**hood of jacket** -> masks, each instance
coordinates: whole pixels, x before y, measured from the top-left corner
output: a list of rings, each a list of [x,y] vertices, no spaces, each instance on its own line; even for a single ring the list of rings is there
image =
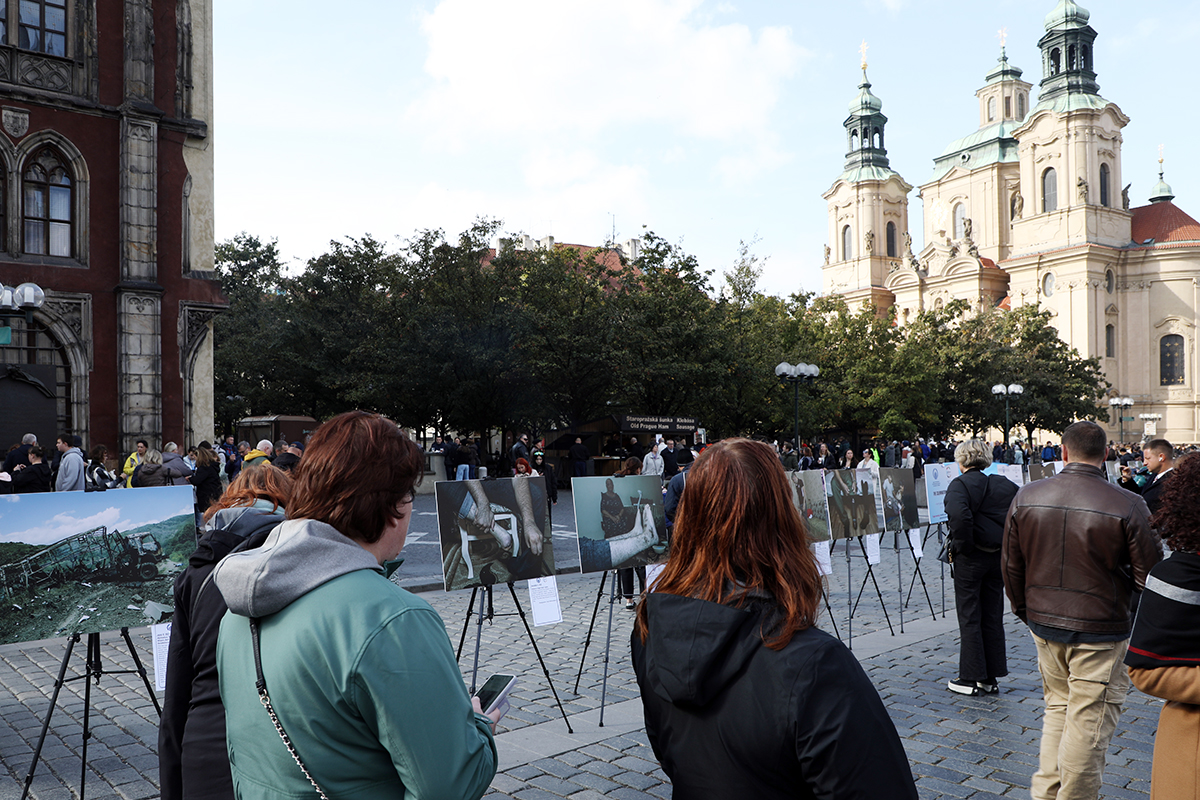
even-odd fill
[[[246,539],[260,532],[266,532],[285,521],[285,510],[281,507],[275,509],[271,501],[257,500],[250,506],[241,506],[219,509],[207,522],[195,552],[190,557],[189,564],[197,568],[216,563],[235,549]]]
[[[213,579],[231,611],[242,616],[257,618],[277,613],[293,601],[330,580],[358,570],[371,569],[384,573],[383,569],[369,552],[331,526],[314,519],[287,520],[273,529],[260,548],[230,554],[220,561],[213,573]]]
[[[254,449],[247,452],[242,460],[247,462],[257,458],[265,458],[269,460],[269,456],[264,452],[258,449]]]
[[[764,646],[760,634],[760,624],[765,612],[764,605],[753,598],[741,608],[675,595],[650,593],[647,598],[648,635],[644,647],[647,680],[655,694],[668,702],[683,706],[703,707],[740,674],[752,656]]]

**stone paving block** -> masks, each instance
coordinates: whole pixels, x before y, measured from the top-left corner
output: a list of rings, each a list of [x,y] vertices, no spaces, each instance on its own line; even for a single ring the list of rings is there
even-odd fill
[[[595,760],[581,765],[581,769],[590,773],[604,777],[608,777],[623,772],[622,768],[608,762],[600,760]]]
[[[530,765],[524,765],[506,771],[506,773],[512,777],[522,781],[527,781],[539,775],[545,774],[542,771]]]
[[[617,788],[621,785],[598,775],[588,772],[582,772],[570,778],[570,782],[586,788],[605,793]]]
[[[657,778],[640,772],[629,771],[618,774],[612,777],[612,780],[639,790],[644,790],[662,781]]]
[[[646,792],[629,787],[623,787],[608,793],[607,797],[612,798],[616,798],[616,800],[658,800],[655,796]]]
[[[580,772],[578,768],[574,767],[554,758],[547,758],[532,762],[531,766],[538,768],[544,772],[561,779],[568,778]]]
[[[527,788],[517,792],[512,796],[517,800],[556,800],[556,796],[541,789],[533,788]]]
[[[604,800],[605,796],[599,792],[591,789],[586,789],[573,794],[568,795],[569,800]]]
[[[565,796],[577,790],[577,785],[573,783],[550,775],[545,774],[534,777],[527,782],[529,785],[560,796]]]

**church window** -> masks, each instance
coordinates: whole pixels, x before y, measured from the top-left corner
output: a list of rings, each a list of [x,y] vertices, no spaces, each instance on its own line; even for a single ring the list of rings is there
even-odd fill
[[[1018,96],[1018,118],[1023,119],[1026,111],[1026,99],[1024,93],[1020,93]]]
[[[1042,187],[1043,213],[1055,211],[1057,207],[1057,178],[1055,168],[1047,168],[1044,172],[1042,178]]]
[[[1053,273],[1048,272],[1043,276],[1042,283],[1042,294],[1047,297],[1054,296],[1056,280]]]
[[[995,119],[996,101],[995,97],[988,98],[987,107],[987,120],[990,122]]]
[[[1092,67],[1091,62],[1091,55],[1089,47],[1083,44],[1080,49],[1081,52],[1080,65],[1082,69],[1090,71]]]
[[[1182,336],[1178,334],[1170,334],[1160,339],[1160,386],[1181,385],[1185,383],[1184,349],[1184,341]]]
[[[897,257],[896,226],[894,222],[888,222],[886,228],[886,248],[887,256],[892,257]]]
[[[1068,48],[1068,53],[1067,70],[1076,70],[1078,67],[1076,59],[1076,49],[1075,45],[1070,45]]]
[[[1105,288],[1107,294],[1113,294],[1115,287],[1115,277],[1114,273],[1111,269],[1106,271],[1105,280]]]
[[[850,144],[850,148],[851,152],[855,151],[859,149],[859,135],[857,129],[856,129],[851,132]]]
[[[1012,100],[1011,96],[1004,96],[1004,115],[1006,119],[1010,119],[1012,116]]]
[[[23,184],[24,214],[24,253],[69,257],[72,256],[72,179],[63,161],[54,149],[47,147],[38,152],[28,163],[25,170]]]
[[[56,56],[66,56],[66,0],[20,0],[18,17],[19,27],[19,47]]]
[[[852,257],[852,242],[851,229],[849,225],[845,225],[842,230],[842,260],[850,260]]]
[[[1105,356],[1108,358],[1115,358],[1115,326],[1111,324],[1107,324],[1105,330]]]
[[[882,149],[882,135],[880,129],[876,127],[873,131],[872,142],[872,146],[876,149]]]
[[[960,239],[964,238],[965,232],[965,206],[961,202],[955,205],[953,212],[953,238]]]
[[[1052,76],[1059,74],[1061,62],[1061,51],[1057,48],[1055,48],[1050,51],[1049,58],[1049,74]]]
[[[1110,205],[1109,182],[1110,182],[1109,169],[1107,164],[1100,164],[1099,184],[1100,196],[1100,205],[1107,207]]]

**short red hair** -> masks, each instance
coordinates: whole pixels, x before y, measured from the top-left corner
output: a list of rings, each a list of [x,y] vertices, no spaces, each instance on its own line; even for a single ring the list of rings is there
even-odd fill
[[[652,590],[739,607],[748,599],[747,590],[761,589],[771,595],[780,612],[761,634],[766,647],[777,650],[786,646],[796,632],[814,625],[821,592],[820,577],[803,522],[792,501],[792,491],[782,466],[771,445],[746,439],[729,439],[706,447],[690,469],[676,515],[669,560]],[[646,635],[646,604],[639,605],[635,629],[644,642]]]
[[[416,486],[423,474],[424,460],[418,447],[391,421],[379,415],[361,411],[350,411],[334,417],[317,428],[294,471],[291,501],[286,507],[288,519],[314,519],[327,523],[349,538],[369,544],[378,541],[390,519],[400,518],[399,505],[411,499]]]

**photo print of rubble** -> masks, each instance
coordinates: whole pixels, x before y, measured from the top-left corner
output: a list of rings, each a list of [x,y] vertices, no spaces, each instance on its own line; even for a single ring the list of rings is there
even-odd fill
[[[544,477],[514,477],[484,480],[443,481],[435,483],[435,491],[445,591],[449,591],[555,575],[555,560],[547,516],[547,496]]]
[[[656,475],[609,477],[600,476],[572,478],[572,492],[580,551],[581,572],[587,573],[665,563],[669,554],[661,479]]]
[[[0,495],[0,643],[23,642],[146,625],[168,620],[173,610],[173,583],[197,545],[192,486],[171,486],[112,491]]]

